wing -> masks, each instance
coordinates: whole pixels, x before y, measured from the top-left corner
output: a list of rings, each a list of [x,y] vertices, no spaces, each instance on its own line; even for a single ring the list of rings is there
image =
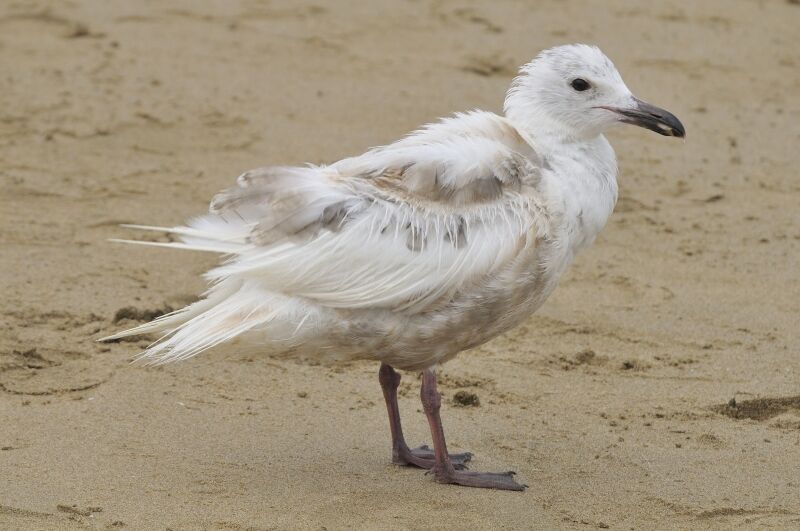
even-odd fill
[[[308,299],[335,309],[382,308],[398,311],[420,312],[466,288],[485,281],[536,240],[550,231],[546,208],[538,201],[539,165],[535,153],[503,119],[490,113],[472,113],[431,125],[398,142],[325,167],[289,168],[264,168],[246,173],[238,179],[238,186],[220,193],[212,202],[211,215],[195,220],[187,227],[172,229],[183,236],[184,246],[230,253],[232,259],[207,274],[213,282],[231,278],[254,279],[267,290]]]

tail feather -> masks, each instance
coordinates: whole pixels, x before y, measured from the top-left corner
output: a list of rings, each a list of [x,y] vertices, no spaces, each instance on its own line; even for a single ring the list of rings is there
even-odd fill
[[[244,238],[238,232],[214,230],[208,226],[198,227],[198,220],[204,218],[199,218],[187,226],[165,227],[130,224],[122,224],[121,227],[125,228],[179,235],[183,237],[192,237],[223,242],[244,243]],[[227,224],[222,226],[227,228]]]
[[[241,287],[242,281],[229,280],[220,283],[213,287],[204,294],[204,298],[185,307],[163,315],[147,323],[99,339],[100,342],[112,341],[128,337],[158,332],[168,332],[199,316],[225,300],[236,292]]]
[[[277,249],[292,245],[291,238],[310,237],[323,227],[333,230],[348,206],[345,190],[320,167],[296,168],[273,167],[253,170],[242,175],[235,186],[218,194],[212,202],[209,214],[193,219],[184,226],[169,227],[129,224],[122,227],[139,230],[159,232],[177,236],[179,241],[161,242],[114,239],[110,241],[157,247],[212,252],[232,256],[234,260],[257,247]],[[258,328],[265,332],[261,339],[281,350],[291,348],[295,340],[313,327],[322,310],[298,300],[264,288],[255,281],[211,272],[205,276],[214,284],[203,300],[149,322],[104,338],[99,341],[109,341],[142,334],[163,333],[162,337],[146,349],[139,358],[158,364],[185,359]]]
[[[191,221],[188,226],[168,227],[128,224],[120,225],[126,228],[177,235],[181,237],[181,242],[156,242],[140,240],[116,239],[111,239],[112,242],[178,249],[220,253],[221,254],[236,254],[250,248],[247,238],[252,226],[243,220],[231,220],[216,216],[204,216]]]
[[[187,359],[247,333],[255,329],[261,329],[264,333],[260,346],[268,350],[271,343],[277,350],[285,350],[298,343],[304,330],[310,330],[317,311],[297,301],[281,295],[264,290],[253,283],[229,278],[210,288],[206,298],[184,308],[158,318],[151,322],[118,333],[99,340],[108,341],[125,337],[162,331],[162,337],[146,349],[136,360],[156,365]]]
[[[173,242],[156,242],[137,240],[117,239],[115,238],[107,240],[114,243],[119,243],[139,245],[153,247],[162,247],[166,248],[187,250],[207,252],[212,252],[222,254],[233,254],[239,252],[243,246],[236,244],[230,244],[226,245],[220,242],[208,243],[197,242],[193,243]]]

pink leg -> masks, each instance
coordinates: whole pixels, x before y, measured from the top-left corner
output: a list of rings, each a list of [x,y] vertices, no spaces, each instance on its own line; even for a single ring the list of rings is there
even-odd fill
[[[392,462],[397,464],[415,466],[422,468],[429,469],[434,466],[434,453],[428,446],[424,445],[411,450],[406,443],[403,435],[397,398],[397,390],[401,377],[392,367],[386,364],[380,364],[379,379],[383,392],[389,417],[392,442]],[[451,454],[449,460],[454,468],[462,469],[466,467],[465,463],[471,459],[471,453]]]
[[[437,389],[434,369],[427,369],[422,372],[421,400],[430,425],[433,440],[434,452],[434,464],[432,470],[436,481],[440,482],[474,487],[521,491],[528,486],[513,481],[514,472],[495,473],[475,472],[460,470],[456,470],[448,457],[445,438],[439,413],[441,405],[441,396]]]

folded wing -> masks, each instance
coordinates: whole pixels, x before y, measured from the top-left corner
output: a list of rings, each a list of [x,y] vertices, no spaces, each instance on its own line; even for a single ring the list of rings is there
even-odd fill
[[[214,282],[233,277],[254,280],[270,291],[309,299],[327,307],[353,309],[378,308],[417,312],[491,276],[518,253],[532,234],[538,238],[550,230],[544,208],[538,202],[539,166],[527,143],[516,146],[502,135],[488,136],[460,135],[430,127],[397,143],[327,167],[293,168],[267,168],[242,175],[238,186],[219,195],[212,204],[213,215],[191,224],[201,231],[220,222],[240,224],[242,246],[230,262],[208,273]]]
[[[527,246],[550,231],[546,210],[539,202],[540,163],[534,151],[504,119],[489,113],[469,113],[431,125],[397,142],[324,167],[272,167],[249,171],[238,178],[237,186],[218,194],[211,203],[211,214],[170,230],[182,237],[183,244],[165,244],[231,254],[230,261],[206,274],[213,283],[237,279],[286,296],[300,297],[327,307],[345,309],[378,308],[418,313],[466,288],[487,280]]]

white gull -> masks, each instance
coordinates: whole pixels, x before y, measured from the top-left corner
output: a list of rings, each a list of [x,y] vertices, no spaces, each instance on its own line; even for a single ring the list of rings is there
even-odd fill
[[[547,49],[521,68],[505,98],[505,116],[482,111],[462,113],[425,126],[398,141],[325,166],[259,168],[240,175],[235,186],[215,196],[208,214],[175,228],[135,226],[179,235],[182,242],[145,244],[226,254],[229,260],[205,275],[211,286],[202,300],[144,325],[110,336],[107,340],[157,331],[164,335],[141,355],[156,363],[183,360],[215,347],[323,360],[373,359],[381,362],[379,376],[391,420],[393,462],[433,469],[436,481],[470,486],[522,490],[510,473],[482,473],[463,470],[471,454],[448,454],[439,415],[440,401],[434,368],[464,350],[476,347],[520,323],[543,304],[578,251],[592,243],[609,218],[618,196],[616,157],[603,132],[620,122],[640,125],[664,135],[684,137],[684,128],[674,115],[634,98],[612,63],[596,46],[570,45]],[[431,427],[434,448],[409,448],[402,437],[396,390],[401,376],[393,368],[422,372],[422,402]]]

